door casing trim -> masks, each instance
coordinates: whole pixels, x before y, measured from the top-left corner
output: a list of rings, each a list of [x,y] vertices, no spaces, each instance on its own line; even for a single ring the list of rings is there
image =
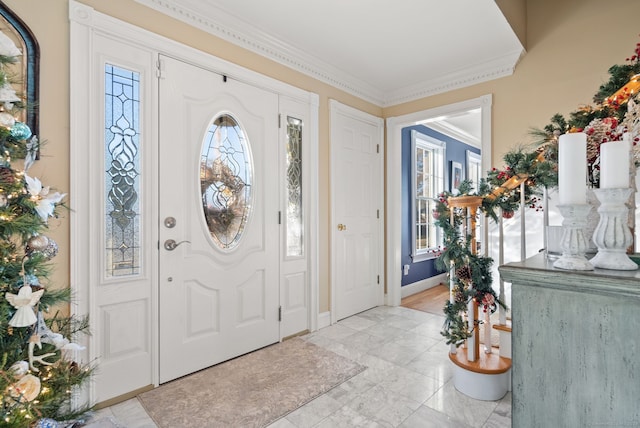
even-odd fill
[[[386,304],[392,306],[399,306],[402,298],[401,293],[402,263],[401,257],[402,193],[402,184],[401,180],[402,166],[402,129],[408,126],[415,125],[424,120],[454,113],[467,111],[476,108],[481,108],[481,132],[482,168],[483,174],[490,169],[492,160],[491,145],[491,117],[492,95],[488,94],[476,98],[400,116],[387,118],[386,123],[387,135],[386,159],[387,163],[386,182],[386,214],[388,219],[386,240],[387,284]]]

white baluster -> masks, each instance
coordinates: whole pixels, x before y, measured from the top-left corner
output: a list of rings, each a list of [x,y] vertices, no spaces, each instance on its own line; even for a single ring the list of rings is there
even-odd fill
[[[455,301],[454,291],[455,283],[455,265],[452,259],[450,262],[450,275],[449,273],[450,281],[449,279],[450,285],[450,295],[449,300],[452,305]],[[451,225],[455,224],[454,212],[454,208],[450,206],[450,221]],[[457,350],[456,346],[453,342],[450,346],[450,354],[456,354]]]
[[[450,262],[450,275],[449,273],[450,281],[449,279],[450,293],[449,300],[451,304],[454,304],[454,300],[455,298],[454,294],[455,280],[454,282],[455,276],[455,265],[452,259]],[[450,346],[450,353],[452,354],[456,354],[457,350],[456,346],[453,342]]]
[[[525,222],[525,208],[526,210],[525,201],[525,186],[526,180],[520,184],[520,199],[521,225],[521,261],[524,261],[526,258],[526,243]]]
[[[485,353],[488,354],[492,353],[491,332],[492,326],[490,317],[491,313],[488,309],[485,313],[484,330]]]
[[[476,353],[476,339],[477,335],[475,329],[472,334],[467,340],[467,359],[471,362],[475,361],[480,357]],[[468,304],[468,311],[469,325],[471,329],[478,328],[476,316],[477,308],[477,304],[473,298]]]
[[[504,236],[503,217],[503,213],[502,209],[499,209],[499,254],[498,259],[499,266],[504,265]],[[504,302],[505,294],[505,288],[503,279],[500,276],[499,285],[499,298],[501,302]],[[506,310],[501,306],[499,306],[499,325],[506,325]]]

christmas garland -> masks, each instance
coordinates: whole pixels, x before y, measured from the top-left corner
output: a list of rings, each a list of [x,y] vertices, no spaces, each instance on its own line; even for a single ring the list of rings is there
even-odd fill
[[[587,163],[589,186],[599,188],[600,156],[600,144],[612,141],[619,141],[623,139],[624,133],[630,133],[633,146],[632,153],[636,166],[640,166],[640,106],[638,102],[638,93],[640,89],[640,43],[636,43],[633,55],[626,59],[626,64],[613,65],[608,71],[610,76],[608,82],[602,84],[592,98],[595,105],[584,105],[569,113],[568,119],[558,112],[550,118],[550,123],[542,128],[530,128],[530,133],[534,139],[534,144],[542,150],[548,159],[557,163],[557,153],[559,135],[570,132],[584,132],[587,136]]]
[[[466,220],[464,212],[458,208],[450,207],[452,195],[446,192],[440,195],[434,213],[436,224],[443,230],[443,247],[436,261],[437,268],[444,271],[452,264],[456,270],[453,279],[455,285],[452,291],[453,301],[447,301],[444,308],[446,318],[442,333],[447,339],[447,344],[461,345],[467,338],[471,337],[474,327],[470,329],[466,317],[468,303],[473,299],[482,303],[485,311],[495,312],[498,303],[503,306],[491,285],[492,281],[491,266],[493,261],[490,257],[479,257],[471,247],[472,242],[471,235],[463,236],[461,231],[463,222]],[[460,187],[463,190],[471,185],[468,181],[462,183]]]
[[[539,203],[541,194],[540,189],[553,187],[557,185],[557,167],[556,163],[546,158],[544,151],[535,150],[528,152],[521,148],[505,153],[503,160],[506,166],[501,170],[494,168],[487,172],[487,182],[491,190],[491,194],[483,195],[483,211],[497,222],[497,207],[507,217],[511,216],[521,205],[520,183],[524,182],[524,201],[526,205],[537,210],[543,209]]]
[[[638,99],[640,88],[640,43],[637,43],[634,52],[625,65],[614,65],[609,70],[610,80],[601,86],[593,98],[596,106],[583,106],[570,114],[569,121],[560,114],[555,114],[543,129],[533,128],[529,131],[535,141],[530,150],[521,147],[504,155],[505,168],[499,170],[495,168],[487,172],[487,178],[480,181],[477,189],[473,189],[471,181],[463,181],[458,190],[458,196],[477,196],[483,199],[479,210],[497,222],[499,213],[506,217],[510,216],[521,206],[523,190],[525,205],[538,211],[542,209],[539,203],[540,189],[555,187],[557,183],[557,152],[559,135],[568,132],[586,132],[588,151],[586,160],[588,167],[590,185],[598,188],[600,145],[605,142],[621,140],[625,132],[631,133],[632,151],[636,165],[640,166],[640,105]],[[505,303],[500,301],[492,285],[491,266],[493,262],[492,258],[476,255],[471,246],[472,240],[470,235],[462,236],[461,231],[465,216],[461,209],[450,207],[450,203],[455,196],[447,191],[439,195],[433,215],[443,232],[443,248],[439,249],[436,265],[443,272],[454,266],[452,297],[444,306],[445,322],[441,334],[447,338],[447,344],[462,345],[481,321],[476,320],[476,325],[470,327],[467,318],[468,304],[473,298],[484,311],[496,312],[498,305],[506,309]]]
[[[455,268],[454,287],[452,291],[453,301],[449,301],[445,304],[444,311],[446,317],[442,333],[447,339],[447,343],[459,346],[470,337],[477,325],[470,328],[467,317],[468,302],[475,300],[482,307],[484,312],[494,313],[499,305],[506,309],[505,303],[500,300],[492,286],[491,258],[478,255],[471,246],[472,240],[470,235],[462,236],[461,227],[466,218],[466,213],[459,209],[450,206],[450,202],[460,197],[471,196],[479,197],[481,201],[479,208],[483,213],[497,222],[499,213],[509,218],[521,205],[521,190],[524,189],[524,199],[527,206],[540,210],[539,200],[540,188],[554,186],[557,182],[557,171],[555,165],[546,159],[541,152],[525,152],[521,148],[507,153],[504,157],[505,168],[501,170],[494,168],[487,173],[487,178],[480,181],[478,189],[474,189],[471,182],[466,180],[461,183],[456,196],[449,192],[439,194],[433,215],[436,220],[436,224],[443,232],[443,246],[438,252],[436,267],[445,272],[452,264]]]

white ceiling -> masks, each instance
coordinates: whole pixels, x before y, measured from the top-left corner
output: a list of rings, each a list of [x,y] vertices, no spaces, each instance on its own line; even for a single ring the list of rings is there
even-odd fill
[[[481,109],[478,108],[467,111],[462,111],[458,113],[427,119],[420,123],[441,133],[470,145],[481,148],[482,144]]]
[[[315,0],[135,0],[141,3],[273,60],[332,85],[382,107],[389,106],[512,74],[516,64],[525,50],[493,0]]]

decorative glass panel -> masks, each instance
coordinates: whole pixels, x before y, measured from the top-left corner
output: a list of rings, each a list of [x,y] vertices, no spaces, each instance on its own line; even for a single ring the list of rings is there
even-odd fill
[[[136,275],[140,273],[141,250],[140,245],[140,214],[139,197],[140,185],[139,172],[140,168],[139,149],[140,130],[139,125],[140,102],[139,93],[140,78],[139,73],[106,64],[105,69],[105,192],[107,196],[105,201],[106,271],[108,277],[118,277],[128,275]]]
[[[286,235],[287,247],[287,256],[303,256],[303,217],[302,194],[302,130],[303,124],[301,120],[287,116],[287,162],[286,166],[287,170],[287,202],[286,223],[287,231]]]
[[[230,250],[237,246],[244,231],[251,212],[252,180],[252,162],[249,144],[241,127],[233,117],[227,114],[223,114],[215,119],[209,128],[204,138],[201,154],[200,173],[202,201],[205,218],[213,241],[222,249]]]

